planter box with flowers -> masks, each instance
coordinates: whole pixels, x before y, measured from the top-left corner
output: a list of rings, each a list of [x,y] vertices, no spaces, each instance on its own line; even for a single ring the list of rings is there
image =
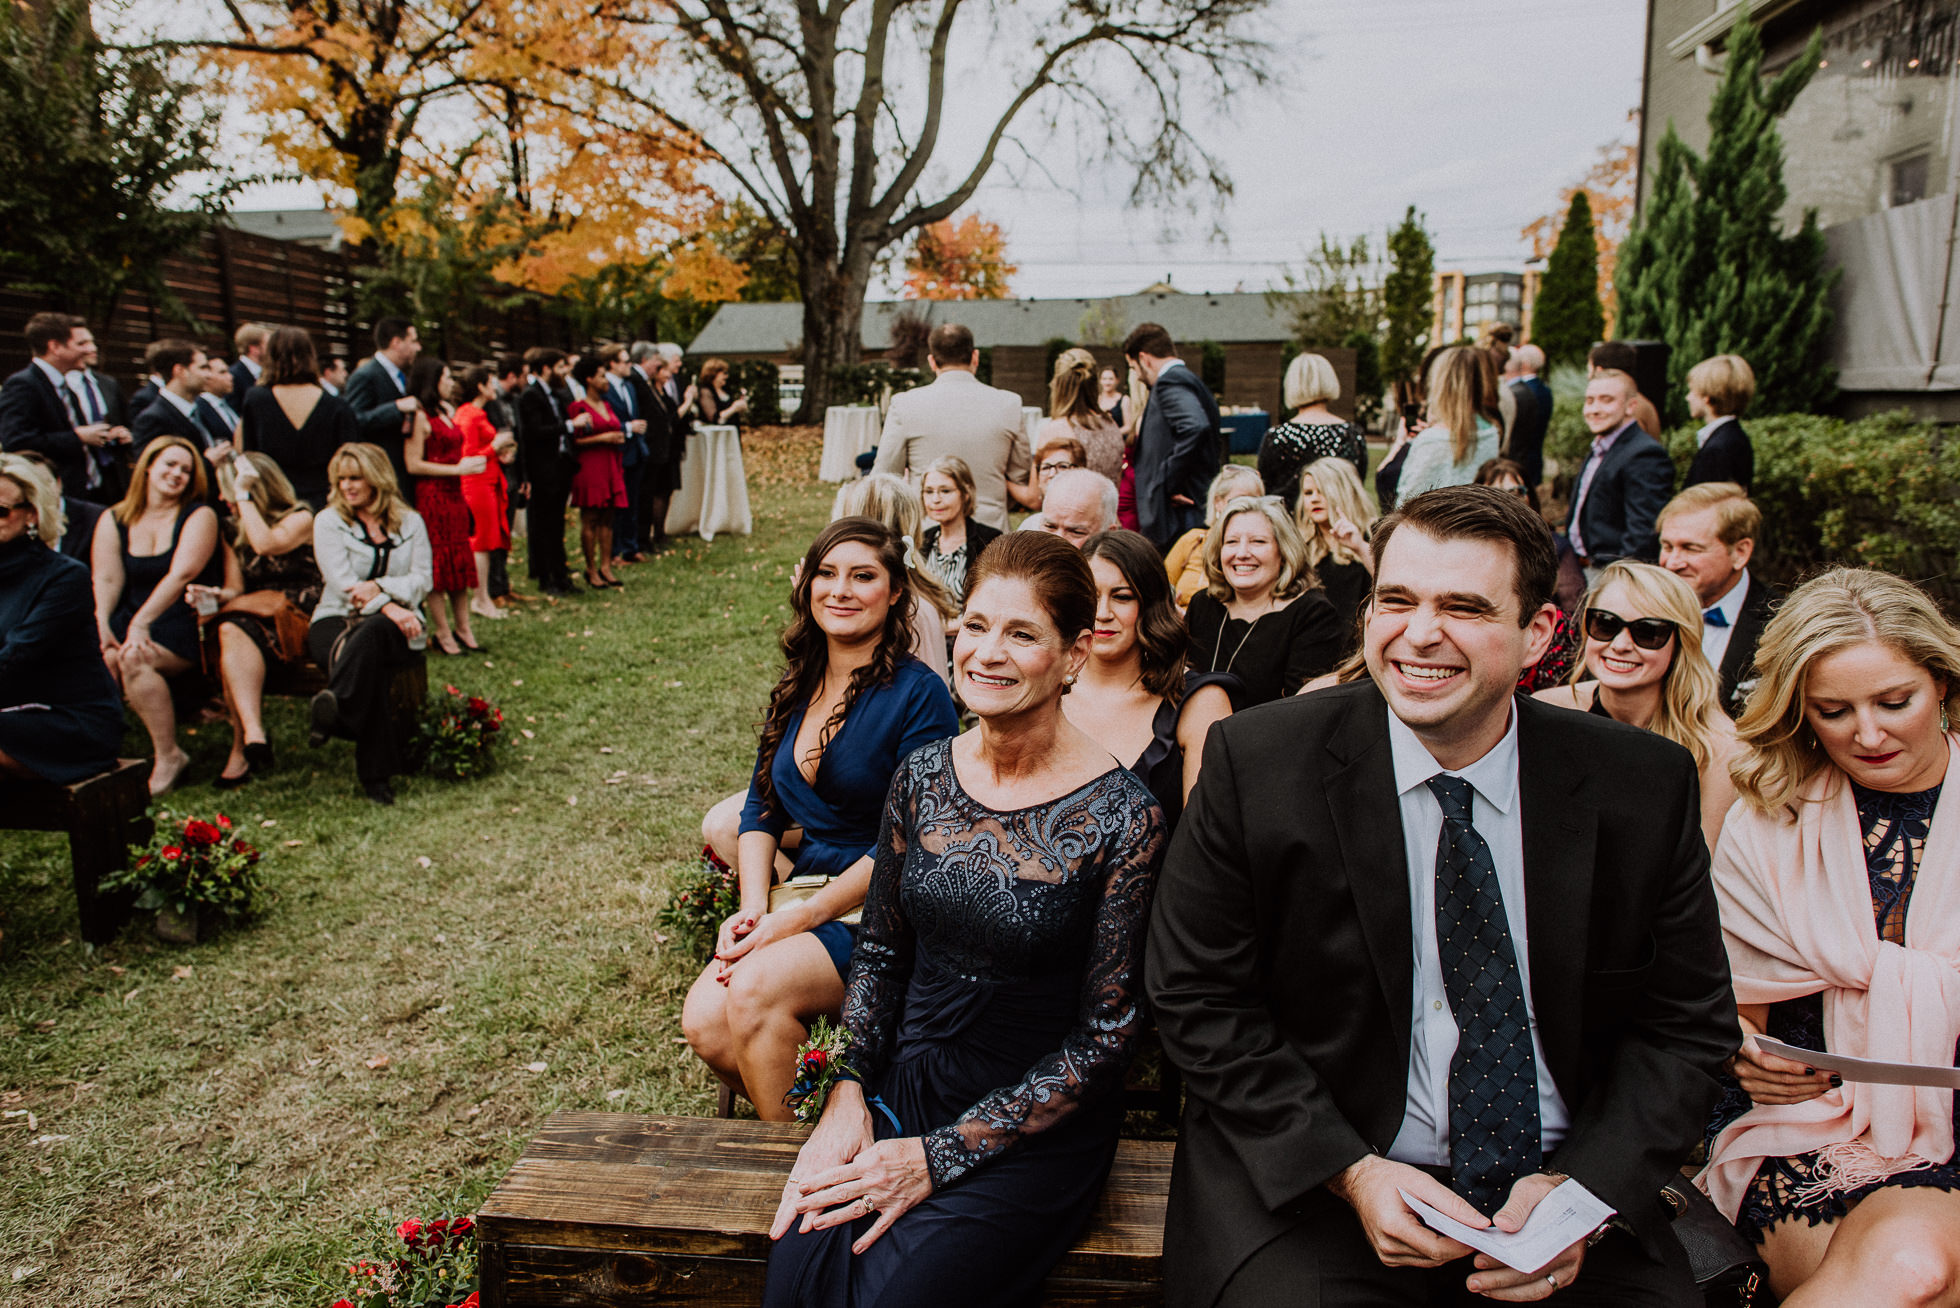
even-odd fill
[[[232,820],[221,812],[210,819],[154,811],[155,832],[147,846],[132,847],[129,864],[102,879],[103,892],[134,891],[138,910],[155,910],[157,935],[175,943],[192,943],[211,928],[243,922],[259,909],[266,888],[260,850],[234,833]]]
[[[331,1308],[479,1308],[478,1255],[473,1219],[465,1215],[451,1218],[407,1219],[390,1227],[384,1222],[375,1224],[364,1253],[347,1267],[347,1278]]]
[[[504,714],[488,700],[478,696],[466,696],[454,685],[444,685],[445,696],[428,705],[415,746],[424,772],[447,779],[464,780],[489,772],[495,765],[493,749],[501,735]]]

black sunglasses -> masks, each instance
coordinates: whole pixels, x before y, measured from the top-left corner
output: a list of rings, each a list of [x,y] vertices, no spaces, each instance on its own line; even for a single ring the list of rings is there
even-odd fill
[[[1635,645],[1645,650],[1657,650],[1665,647],[1677,632],[1676,624],[1666,619],[1648,618],[1629,620],[1613,612],[1598,608],[1590,608],[1585,611],[1585,632],[1590,639],[1609,644],[1624,630],[1629,633]]]
[[[9,505],[0,505],[0,522],[9,519],[15,512],[29,509],[33,506],[25,501]]]

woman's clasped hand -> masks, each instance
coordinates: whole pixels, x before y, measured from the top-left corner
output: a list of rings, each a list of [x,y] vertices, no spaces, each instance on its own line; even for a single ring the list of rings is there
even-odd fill
[[[770,1229],[771,1240],[780,1239],[794,1224],[804,1234],[878,1214],[878,1220],[851,1245],[853,1254],[862,1255],[905,1213],[931,1195],[933,1187],[923,1142],[918,1136],[875,1142],[870,1109],[857,1082],[845,1081],[833,1088],[828,1109],[800,1153]]]

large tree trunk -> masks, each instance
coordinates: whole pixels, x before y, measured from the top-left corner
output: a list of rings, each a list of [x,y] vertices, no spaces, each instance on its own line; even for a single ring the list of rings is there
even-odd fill
[[[861,355],[861,329],[866,289],[864,278],[854,277],[830,263],[805,258],[802,262],[803,314],[802,356],[805,372],[803,399],[792,421],[801,424],[820,424],[834,390],[833,369],[859,362]]]

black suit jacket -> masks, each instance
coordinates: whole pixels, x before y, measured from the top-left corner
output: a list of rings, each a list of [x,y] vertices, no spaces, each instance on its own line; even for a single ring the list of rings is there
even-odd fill
[[[1568,514],[1568,536],[1576,518],[1588,563],[1599,567],[1623,557],[1649,562],[1657,561],[1659,548],[1657,520],[1661,510],[1674,493],[1675,468],[1662,445],[1636,425],[1630,425],[1613,441],[1580,505],[1576,488],[1582,484],[1594,457],[1589,453],[1575,482],[1574,509],[1583,509],[1583,516]]]
[[[1189,1095],[1171,1186],[1164,1252],[1168,1304],[1209,1305],[1243,1259],[1298,1221],[1303,1200],[1364,1154],[1388,1151],[1403,1123],[1413,1022],[1412,903],[1384,698],[1370,679],[1239,712],[1211,730],[1202,768],[1160,876],[1146,958],[1146,983],[1167,1057],[1184,1072]],[[1569,1133],[1545,1166],[1571,1175],[1625,1216],[1648,1245],[1671,1238],[1658,1193],[1698,1139],[1719,1091],[1715,1073],[1741,1040],[1700,823],[1697,773],[1687,751],[1653,734],[1519,697],[1518,750],[1531,991],[1548,1070],[1572,1114]]]
[[[1141,532],[1164,549],[1171,543],[1170,502],[1172,495],[1184,495],[1203,513],[1209,485],[1224,458],[1220,414],[1215,400],[1196,372],[1182,365],[1160,372],[1139,425],[1135,486],[1136,505]]]
[[[564,408],[567,400],[549,393],[544,385],[528,381],[518,398],[519,438],[528,479],[536,496],[541,485],[554,485],[567,481],[575,464],[563,456],[563,442],[570,430]]]
[[[1780,596],[1753,573],[1747,580],[1747,590],[1719,669],[1721,705],[1731,718],[1739,718],[1749,693],[1757,682],[1754,672],[1755,652]]]
[[[189,441],[200,451],[208,449],[217,438],[212,432],[223,427],[214,414],[210,414],[210,425],[205,420],[210,408],[200,403],[194,405],[195,418],[184,415],[174,404],[162,397],[137,415],[132,427],[131,449],[138,454],[153,440],[164,435],[179,436]]]
[[[229,426],[212,405],[200,397],[194,409],[198,422],[203,426],[208,438],[204,445],[236,441],[236,431]],[[235,415],[238,411],[228,397],[223,397],[226,404]]]
[[[645,461],[653,466],[663,465],[670,461],[674,414],[664,399],[635,365],[629,372],[626,380],[633,393],[639,416],[646,420],[647,428],[644,437],[646,448]]]
[[[406,469],[404,449],[410,418],[395,406],[406,394],[380,362],[370,358],[349,376],[341,396],[353,411],[360,442],[376,444],[388,454],[404,496],[412,493],[412,482]]]
[[[129,402],[129,414],[131,421],[160,396],[160,389],[153,380],[146,379],[143,385],[134,393]]]
[[[1713,430],[1694,456],[1684,482],[1684,487],[1709,482],[1735,482],[1747,493],[1753,484],[1753,446],[1738,419],[1729,417]]]
[[[1552,397],[1548,388],[1535,377],[1512,381],[1508,386],[1517,404],[1516,415],[1506,446],[1506,455],[1524,469],[1528,485],[1535,487],[1543,480],[1543,446],[1552,412]]]
[[[75,420],[61,393],[37,365],[31,364],[0,383],[0,447],[9,452],[36,451],[48,458],[58,471],[64,496],[82,498],[87,488],[89,449],[77,434]]]
[[[64,534],[59,543],[57,551],[92,568],[92,543],[98,523],[107,507],[88,501],[63,496],[63,509],[66,522]]]
[[[258,384],[257,380],[243,360],[239,359],[234,361],[229,370],[233,383],[233,394],[240,402],[252,387]]]

